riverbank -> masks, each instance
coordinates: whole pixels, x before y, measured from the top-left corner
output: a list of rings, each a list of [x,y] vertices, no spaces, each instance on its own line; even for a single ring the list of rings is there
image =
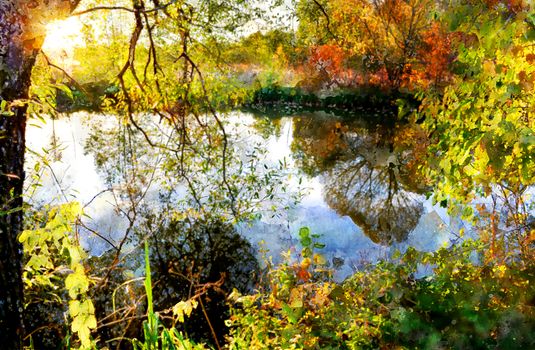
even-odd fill
[[[219,104],[215,107],[220,110],[239,109],[244,111],[286,115],[291,115],[304,112],[329,111],[334,112],[339,116],[350,117],[366,115],[374,123],[382,123],[405,119],[407,113],[400,114],[400,105],[405,110],[416,110],[420,102],[412,94],[397,92],[386,92],[376,87],[364,87],[359,89],[310,92],[297,87],[270,85],[254,89],[252,86],[244,87],[247,92],[242,99],[237,101],[228,97],[228,101]],[[99,82],[77,87],[71,87],[72,94],[68,95],[64,90],[58,90],[56,98],[57,110],[62,113],[70,113],[83,111],[92,112],[98,112],[102,110],[102,102],[106,99],[116,100],[115,94],[119,93],[119,88],[110,83]]]

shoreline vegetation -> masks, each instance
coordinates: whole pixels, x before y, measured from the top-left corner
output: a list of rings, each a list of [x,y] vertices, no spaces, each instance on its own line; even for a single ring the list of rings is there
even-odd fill
[[[302,112],[313,112],[318,111],[331,112],[341,116],[348,117],[357,116],[362,119],[388,125],[397,120],[407,122],[410,114],[417,110],[419,102],[413,94],[394,92],[389,93],[377,88],[363,88],[359,90],[348,90],[324,92],[310,92],[297,87],[286,87],[275,85],[252,90],[248,88],[247,98],[239,104],[228,102],[219,106],[219,111],[223,112],[233,109],[285,116],[293,115]],[[61,113],[71,113],[83,111],[90,112],[102,112],[102,100],[114,100],[119,88],[111,84],[101,82],[80,86],[81,91],[74,87],[67,93],[63,90],[59,90],[56,95],[57,111]],[[400,105],[403,105],[404,113],[400,116]]]

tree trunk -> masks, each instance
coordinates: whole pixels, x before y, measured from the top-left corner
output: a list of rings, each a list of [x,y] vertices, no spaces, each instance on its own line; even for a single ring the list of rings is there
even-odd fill
[[[0,157],[1,161],[0,168],[0,296],[0,343],[7,349],[19,349],[23,333],[22,322],[23,299],[22,272],[21,268],[22,256],[22,248],[17,239],[18,235],[22,229],[22,194],[24,174],[23,168],[25,141],[24,137],[26,120],[24,108],[17,108],[14,116],[0,116]]]
[[[22,247],[17,238],[23,227],[22,199],[24,175],[25,135],[27,103],[33,65],[44,39],[46,23],[55,18],[63,17],[73,10],[79,1],[57,0],[38,1],[20,0],[0,0],[0,101],[4,107],[0,112],[0,349],[21,349],[24,332],[23,323]]]

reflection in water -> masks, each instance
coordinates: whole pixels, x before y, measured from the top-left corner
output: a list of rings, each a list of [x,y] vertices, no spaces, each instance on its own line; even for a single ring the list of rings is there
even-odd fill
[[[237,233],[233,226],[209,214],[201,218],[178,220],[169,220],[170,213],[164,212],[157,215],[150,213],[143,213],[143,223],[135,230],[140,240],[147,238],[150,251],[153,288],[153,302],[155,310],[170,310],[179,302],[199,295],[197,301],[202,300],[204,306],[194,309],[187,322],[174,325],[178,330],[186,333],[197,342],[214,343],[212,336],[212,329],[221,343],[228,331],[224,321],[230,316],[225,296],[235,288],[242,293],[249,293],[257,281],[258,265],[253,248],[246,240]],[[109,320],[106,326],[99,327],[99,335],[104,339],[114,339],[108,346],[120,349],[121,338],[126,334],[130,338],[142,338],[142,318],[137,318],[125,323],[135,315],[143,315],[147,306],[133,300],[125,285],[136,289],[137,295],[143,295],[141,281],[135,284],[129,282],[130,278],[128,274],[144,270],[143,255],[143,247],[138,247],[129,254],[127,259],[113,263],[115,252],[111,251],[98,259],[92,259],[93,271],[100,271],[100,278],[107,275],[109,266],[116,265],[114,273],[110,274],[107,283],[95,288],[95,299],[98,300],[96,312],[99,320],[107,316]],[[173,323],[164,316],[161,321],[169,327]],[[209,317],[210,325],[203,311],[203,307]]]
[[[399,242],[404,240],[407,236],[416,226],[423,211],[423,205],[413,194],[402,189],[397,174],[396,164],[390,163],[386,166],[374,167],[363,156],[358,156],[355,160],[338,165],[326,174],[325,195],[326,202],[341,215],[347,215],[358,225],[362,228],[365,234],[376,243],[389,243],[395,240]]]
[[[295,119],[294,146],[304,172],[320,174],[324,187],[325,202],[340,215],[350,217],[373,242],[384,244],[403,241],[416,226],[424,210],[420,196],[408,191],[401,174],[406,172],[403,166],[411,156],[411,152],[399,152],[394,148],[392,129],[382,130],[357,123],[335,120],[331,117],[326,120],[306,118]]]
[[[181,143],[169,129],[149,118],[144,122],[153,140],[164,143],[165,147],[156,150],[146,146],[143,136],[111,116],[93,115],[82,113],[56,121],[55,129],[62,155],[61,161],[50,159],[47,167],[35,167],[36,160],[30,153],[26,168],[30,179],[39,179],[39,186],[29,186],[27,201],[36,206],[68,200],[76,200],[82,203],[88,216],[83,219],[85,228],[81,230],[81,241],[92,255],[101,255],[107,250],[122,247],[126,252],[136,244],[132,233],[142,220],[141,209],[160,213],[165,210],[171,213],[170,217],[195,217],[203,213],[216,213],[224,221],[234,223],[238,232],[255,246],[262,240],[276,263],[281,253],[298,245],[297,233],[302,226],[309,226],[313,232],[322,235],[320,240],[327,245],[322,252],[330,262],[346,261],[335,277],[340,281],[361,265],[389,255],[392,250],[414,245],[426,250],[436,249],[449,239],[448,232],[449,219],[444,211],[418,195],[418,181],[413,172],[417,164],[410,148],[414,137],[401,136],[397,129],[380,130],[354,118],[348,121],[332,115],[318,114],[278,118],[234,112],[224,116],[229,144],[226,161],[227,181],[233,192],[233,201],[222,183],[221,143],[218,138],[192,132],[189,143]],[[54,131],[50,124],[39,128],[28,128],[29,146],[34,150],[47,149]],[[176,144],[185,145],[184,157]],[[232,203],[238,216],[231,215]],[[39,168],[39,176],[30,176]],[[401,144],[400,138],[412,141]]]
[[[348,145],[347,140],[344,135],[347,131],[347,125],[343,125],[338,119],[331,116],[310,115],[309,117],[293,118],[294,130],[294,141],[291,147],[301,169],[310,176],[317,176],[333,166],[338,160],[345,159],[351,159],[351,155],[348,151]]]
[[[161,225],[163,217],[154,217],[139,231],[142,235],[152,231],[149,242],[155,264],[154,271],[154,302],[158,309],[167,309],[202,289],[200,285],[208,283],[216,284],[219,279],[223,284],[207,290],[206,294],[201,297],[209,316],[209,324],[200,309],[195,310],[187,323],[177,326],[198,342],[211,340],[211,326],[216,333],[220,342],[224,341],[224,336],[229,332],[224,322],[229,316],[226,295],[236,289],[243,293],[250,292],[257,281],[258,265],[253,248],[250,243],[238,234],[233,226],[216,218],[211,218],[209,214],[207,218],[197,218],[193,220],[172,221],[167,225]]]

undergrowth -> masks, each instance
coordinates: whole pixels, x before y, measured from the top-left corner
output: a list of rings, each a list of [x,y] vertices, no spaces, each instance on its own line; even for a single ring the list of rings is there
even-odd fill
[[[121,342],[135,350],[200,349],[503,349],[535,348],[535,311],[534,262],[513,252],[504,260],[486,259],[489,244],[472,240],[430,253],[423,253],[411,248],[388,261],[381,261],[358,271],[341,283],[334,282],[332,270],[321,253],[320,237],[305,227],[299,231],[301,250],[297,253],[287,252],[283,263],[275,266],[267,257],[261,280],[253,294],[243,295],[236,290],[229,295],[230,317],[226,322],[229,329],[225,344],[220,344],[214,335],[214,344],[196,343],[176,327],[181,323],[187,323],[194,309],[201,307],[206,317],[202,297],[207,289],[202,289],[187,299],[179,301],[169,310],[155,310],[148,241],[144,243],[144,286],[146,309],[140,337]],[[67,205],[50,211],[41,226],[27,231],[20,237],[27,253],[34,253],[25,266],[28,305],[53,297],[68,316],[57,324],[70,325],[65,338],[56,344],[55,349],[110,349],[104,345],[111,340],[99,338],[94,302],[89,296],[95,282],[83,264],[84,256],[71,230],[79,211],[78,205]],[[31,334],[28,339],[28,349],[47,348],[34,341]],[[424,277],[421,271],[430,269],[434,272]]]

